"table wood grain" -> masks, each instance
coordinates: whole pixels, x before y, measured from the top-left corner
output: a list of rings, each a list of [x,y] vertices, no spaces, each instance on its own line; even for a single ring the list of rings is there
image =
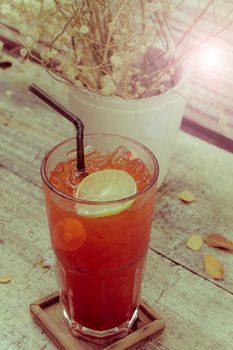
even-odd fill
[[[193,233],[206,234],[212,232],[220,232],[233,240],[233,154],[184,133],[180,131],[165,181],[159,190],[154,217],[143,292],[143,297],[161,316],[166,322],[165,332],[157,339],[152,337],[144,343],[133,348],[147,350],[192,350],[196,348],[200,350],[210,350],[218,348],[222,350],[233,350],[233,255],[204,245],[199,252],[193,252],[186,247],[187,238]],[[0,191],[1,195],[0,210],[0,275],[13,275],[12,282],[0,285],[0,350],[54,350],[55,346],[32,321],[29,312],[29,303],[55,291],[57,288],[55,268],[42,268],[38,262],[43,258],[52,255],[40,176],[40,164],[43,156],[53,145],[74,134],[73,127],[28,92],[27,87],[32,82],[37,83],[67,105],[66,97],[67,87],[50,80],[46,74],[37,67],[26,70],[17,60],[12,59],[13,65],[9,70],[1,70],[0,81],[0,146],[1,172]],[[225,278],[221,281],[216,281],[208,277],[203,268],[203,254],[208,253],[216,255],[225,265]],[[191,190],[196,197],[196,201],[186,205],[177,198],[176,193],[183,190]]]

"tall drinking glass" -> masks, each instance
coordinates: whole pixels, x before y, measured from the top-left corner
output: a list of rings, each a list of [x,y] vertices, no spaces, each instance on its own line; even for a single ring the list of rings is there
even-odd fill
[[[77,176],[75,169],[76,145],[76,138],[68,139],[52,148],[42,161],[41,169],[52,245],[57,261],[57,271],[60,294],[64,317],[72,333],[76,336],[98,343],[104,343],[126,335],[129,331],[137,316],[146,257],[149,243],[151,226],[156,193],[156,181],[158,177],[159,169],[157,161],[152,152],[143,145],[129,138],[108,134],[93,134],[84,136],[86,169],[89,174],[104,169],[118,169],[127,172],[134,180],[137,186],[137,192],[125,198],[110,201],[84,200],[76,197],[75,194],[81,180]]]

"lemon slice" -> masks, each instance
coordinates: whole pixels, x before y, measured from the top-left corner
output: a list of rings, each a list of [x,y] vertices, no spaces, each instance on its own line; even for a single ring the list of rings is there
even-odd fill
[[[118,200],[134,195],[137,191],[137,186],[133,178],[126,172],[121,170],[109,169],[94,172],[83,179],[78,188],[76,192],[76,197],[83,200],[99,202],[97,201],[111,201]],[[94,204],[86,204],[80,203],[76,205],[76,209],[78,214],[83,216],[94,217],[100,217],[114,215],[119,213],[129,208],[133,201],[134,200],[130,200],[125,202],[113,204],[100,204],[102,205]]]

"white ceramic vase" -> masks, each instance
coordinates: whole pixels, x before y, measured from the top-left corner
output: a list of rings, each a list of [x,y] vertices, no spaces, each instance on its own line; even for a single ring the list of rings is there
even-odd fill
[[[105,97],[91,92],[85,89],[71,87],[69,96],[70,110],[81,118],[85,127],[85,133],[112,133],[130,137],[139,141],[152,150],[158,160],[160,168],[160,173],[158,182],[158,186],[161,185],[166,174],[170,158],[175,146],[176,137],[179,130],[183,115],[189,84],[189,69],[184,67],[179,81],[173,88],[158,96],[134,100],[128,100],[118,97]]]

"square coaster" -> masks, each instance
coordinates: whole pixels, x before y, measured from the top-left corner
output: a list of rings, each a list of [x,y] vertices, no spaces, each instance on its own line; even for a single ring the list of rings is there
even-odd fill
[[[63,318],[62,307],[59,301],[59,293],[56,292],[30,304],[30,312],[33,319],[54,343],[58,349],[63,350],[112,350],[110,349],[119,350],[127,349],[131,346],[141,341],[151,335],[157,336],[161,334],[161,332],[165,326],[165,324],[151,307],[142,301],[139,308],[139,315],[133,326],[131,333],[124,337],[106,345],[98,345],[73,336],[66,324]]]

